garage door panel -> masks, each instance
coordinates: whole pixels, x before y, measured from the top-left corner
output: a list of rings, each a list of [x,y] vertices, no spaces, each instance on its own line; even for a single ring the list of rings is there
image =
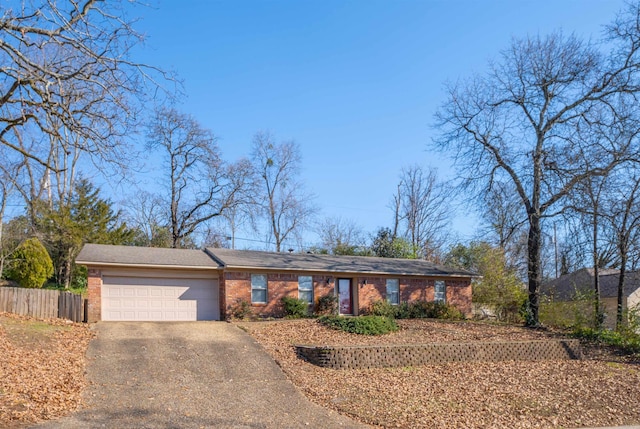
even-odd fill
[[[102,320],[160,321],[219,320],[218,283],[216,279],[170,278],[157,278],[126,276],[105,276],[103,280],[102,293]]]

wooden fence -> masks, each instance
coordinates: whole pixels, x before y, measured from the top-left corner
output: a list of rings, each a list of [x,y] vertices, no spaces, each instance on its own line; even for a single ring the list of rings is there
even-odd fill
[[[58,318],[67,319],[76,322],[86,322],[86,301],[79,295],[64,291],[10,287],[0,287],[0,312],[9,312],[21,315],[30,316],[40,318]]]

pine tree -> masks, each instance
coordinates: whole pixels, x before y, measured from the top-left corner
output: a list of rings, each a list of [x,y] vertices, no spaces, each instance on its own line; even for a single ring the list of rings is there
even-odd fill
[[[111,202],[99,197],[100,189],[95,187],[86,179],[82,179],[77,182],[75,190],[70,201],[56,201],[51,208],[43,200],[37,204],[35,227],[41,236],[53,260],[55,270],[54,274],[55,282],[67,288],[71,285],[74,269],[74,260],[84,243],[109,244],[129,244],[134,238],[134,231],[127,227],[126,223],[120,221],[120,213],[113,211]]]

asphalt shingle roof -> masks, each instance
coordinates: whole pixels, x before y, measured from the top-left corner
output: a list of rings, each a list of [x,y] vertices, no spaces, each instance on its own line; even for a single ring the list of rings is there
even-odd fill
[[[233,268],[300,271],[337,272],[373,274],[449,276],[468,277],[476,275],[466,270],[452,268],[439,265],[423,260],[398,259],[374,257],[342,256],[318,254],[282,253],[212,248],[206,248],[207,252],[215,258],[226,268]]]
[[[222,268],[251,269],[278,271],[298,271],[393,275],[461,277],[470,277],[476,275],[466,270],[447,267],[422,260],[384,258],[291,253],[281,253],[245,250],[235,250],[215,248],[208,248],[204,250],[153,248],[145,247],[86,244],[76,259],[76,263],[86,265],[135,266],[147,266],[181,268],[214,269]]]
[[[107,265],[138,266],[162,266],[184,268],[210,268],[215,269],[219,268],[219,264],[206,253],[201,250],[157,248],[111,245],[86,244],[76,258],[76,263],[81,264],[98,265],[102,264]]]
[[[594,290],[594,272],[593,268],[584,268],[544,283],[541,288],[541,292],[548,295],[552,295],[560,299],[572,299],[577,291],[585,293],[589,293]],[[613,269],[599,269],[600,287],[600,297],[607,298],[617,297],[617,292],[619,277],[619,270]],[[634,272],[626,272],[625,277],[625,295],[628,296],[640,287],[640,272],[636,271]]]

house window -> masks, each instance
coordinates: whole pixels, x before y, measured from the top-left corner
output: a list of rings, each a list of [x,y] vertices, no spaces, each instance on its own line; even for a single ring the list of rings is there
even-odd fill
[[[267,303],[267,276],[263,274],[251,274],[251,299],[252,303]]]
[[[310,304],[313,303],[313,285],[312,276],[298,276],[298,298]]]
[[[446,301],[446,288],[445,281],[441,280],[436,280],[435,283],[435,294],[434,301],[439,302],[445,303]]]
[[[397,305],[400,303],[399,288],[399,279],[386,279],[386,297],[388,302],[393,305]]]

